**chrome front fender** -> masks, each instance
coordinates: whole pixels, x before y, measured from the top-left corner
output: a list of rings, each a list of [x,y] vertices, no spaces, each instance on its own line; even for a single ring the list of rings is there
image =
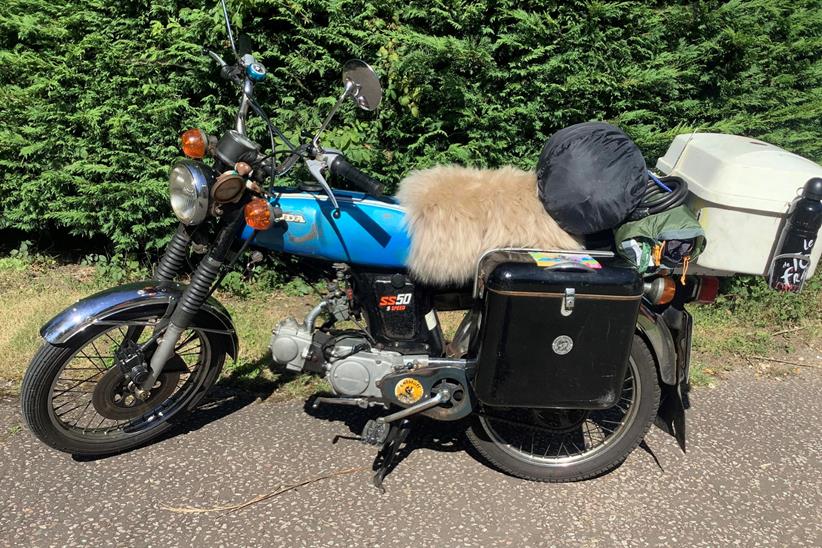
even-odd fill
[[[40,334],[49,343],[55,345],[63,344],[89,327],[115,321],[120,314],[137,309],[157,305],[167,305],[178,301],[186,286],[182,284],[170,282],[140,281],[111,288],[85,298],[59,313],[41,328]],[[194,321],[194,325],[225,339],[227,353],[236,360],[240,344],[229,313],[216,299],[210,296]]]

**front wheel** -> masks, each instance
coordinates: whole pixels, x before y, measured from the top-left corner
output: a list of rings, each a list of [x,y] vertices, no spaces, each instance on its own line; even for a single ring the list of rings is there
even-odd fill
[[[128,388],[126,380],[115,361],[115,352],[125,344],[143,344],[151,338],[152,327],[160,321],[164,311],[164,307],[157,310],[132,313],[114,326],[99,326],[87,329],[63,345],[44,344],[34,357],[25,375],[21,388],[22,415],[29,428],[38,439],[55,449],[81,456],[97,456],[121,452],[142,444],[166,431],[171,426],[169,419],[194,407],[218,377],[225,358],[225,351],[218,340],[195,328],[186,330],[180,338],[174,353],[145,400],[137,399]]]
[[[576,410],[488,408],[476,416],[467,433],[469,441],[487,460],[500,469],[517,477],[536,481],[559,482],[582,480],[600,475],[618,466],[640,443],[652,424],[658,408],[660,392],[654,359],[643,340],[635,335],[627,370],[619,400],[613,407],[603,410]]]

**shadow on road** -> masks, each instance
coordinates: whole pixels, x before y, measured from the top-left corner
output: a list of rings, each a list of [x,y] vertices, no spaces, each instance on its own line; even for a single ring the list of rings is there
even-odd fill
[[[123,454],[159,443],[177,436],[195,431],[208,424],[221,419],[241,409],[257,400],[260,395],[255,393],[242,391],[235,388],[216,385],[207,395],[202,403],[192,412],[179,420],[169,419],[173,426],[158,437],[136,447],[126,451],[109,455],[97,456],[71,456],[75,461],[82,462],[101,460],[114,456]]]
[[[450,422],[435,421],[423,416],[413,417],[409,435],[404,445],[399,449],[395,458],[387,470],[386,476],[401,462],[417,449],[428,449],[440,452],[454,452],[466,450],[473,456],[464,434],[467,424],[465,420]],[[351,406],[324,404],[314,408],[314,400],[324,394],[318,394],[308,399],[304,405],[304,411],[313,418],[327,421],[344,423],[352,435],[337,435],[330,443],[335,444],[341,441],[361,441],[361,434],[367,422],[386,413],[381,407],[367,409]],[[380,458],[377,454],[374,463],[375,471],[379,463]]]
[[[413,418],[411,431],[405,445],[399,450],[393,463],[388,469],[388,474],[403,460],[417,449],[428,449],[446,453],[464,451],[473,458],[506,475],[510,474],[484,459],[474,447],[467,440],[465,433],[468,423],[468,419],[452,422],[435,421],[424,416]],[[330,443],[335,444],[342,440],[349,441],[360,441],[362,432],[367,422],[386,413],[380,408],[363,409],[358,407],[328,404],[313,408],[315,399],[325,394],[318,394],[308,399],[304,405],[304,411],[315,419],[344,423],[352,435],[338,435]],[[638,447],[652,458],[660,471],[664,472],[661,462],[647,442],[643,440]],[[621,467],[623,463],[620,463],[612,469],[605,471],[596,477],[609,474]],[[375,467],[379,460],[379,454],[375,459]]]

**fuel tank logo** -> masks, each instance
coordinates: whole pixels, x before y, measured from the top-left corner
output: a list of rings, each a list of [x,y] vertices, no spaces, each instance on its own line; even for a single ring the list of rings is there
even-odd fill
[[[297,213],[293,213],[283,212],[281,219],[288,223],[294,223],[305,224],[306,222],[305,217],[301,214]]]
[[[564,335],[560,335],[553,340],[552,344],[552,348],[555,353],[559,355],[566,355],[572,350],[573,346],[573,341],[570,336]]]
[[[423,386],[416,378],[406,377],[397,383],[394,390],[397,400],[408,405],[415,403],[423,397]]]

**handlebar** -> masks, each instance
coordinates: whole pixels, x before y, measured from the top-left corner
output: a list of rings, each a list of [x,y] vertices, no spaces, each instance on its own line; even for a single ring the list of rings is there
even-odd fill
[[[329,166],[330,171],[335,175],[356,186],[365,192],[376,197],[381,197],[383,193],[383,185],[350,164],[342,154],[338,154],[331,162]]]
[[[328,193],[336,209],[339,209],[332,191],[322,175],[322,170],[327,167],[332,173],[368,194],[378,197],[383,196],[383,185],[350,164],[339,151],[329,150],[326,155],[317,145],[316,136],[313,143],[296,147],[274,126],[253,98],[255,83],[263,80],[266,76],[267,72],[264,66],[255,60],[250,53],[237,58],[237,64],[229,64],[216,52],[203,47],[203,53],[209,56],[220,66],[220,74],[222,78],[232,81],[242,87],[242,95],[240,99],[240,105],[236,118],[236,131],[241,135],[246,136],[246,116],[250,108],[266,122],[271,140],[272,155],[275,149],[274,134],[276,133],[291,150],[292,154],[279,171],[272,160],[258,164],[251,178],[259,182],[287,172],[300,157],[305,158],[310,170]],[[331,116],[322,124],[324,128]]]

